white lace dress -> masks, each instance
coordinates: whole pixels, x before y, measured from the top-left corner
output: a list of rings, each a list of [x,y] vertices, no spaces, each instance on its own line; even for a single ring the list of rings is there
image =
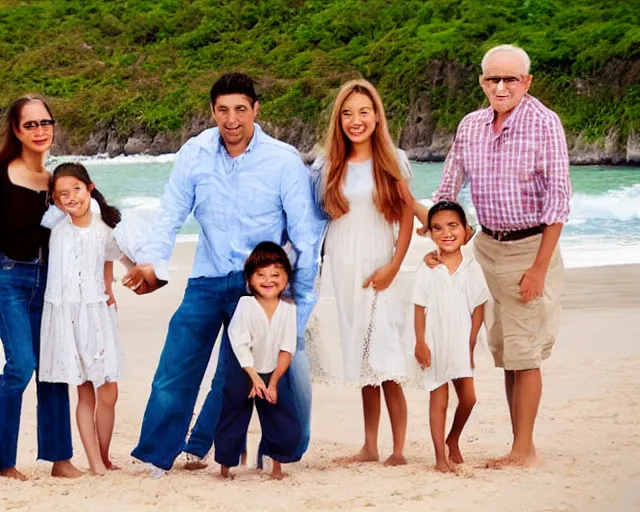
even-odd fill
[[[57,218],[48,212],[42,224],[51,228],[49,263],[41,329],[41,343],[39,367],[39,379],[44,382],[59,382],[77,386],[90,380],[96,388],[103,384],[120,380],[123,373],[123,355],[118,335],[115,306],[107,306],[107,296],[105,292],[104,271],[104,262],[118,259],[121,253],[113,238],[113,230],[106,225],[98,214],[93,213],[91,224],[86,228],[80,228],[73,225],[69,217]]]
[[[308,350],[315,379],[356,384],[360,386],[377,385],[389,380],[403,383],[409,381],[415,367],[412,347],[409,337],[403,336],[405,313],[411,292],[399,284],[397,278],[388,289],[376,294],[372,288],[363,289],[362,284],[376,269],[392,260],[396,241],[396,226],[389,223],[377,209],[373,200],[374,186],[372,162],[349,163],[343,192],[349,203],[349,212],[342,217],[330,222],[324,245],[325,256],[322,269],[320,306],[316,310],[316,322],[310,328],[315,330],[308,340]]]

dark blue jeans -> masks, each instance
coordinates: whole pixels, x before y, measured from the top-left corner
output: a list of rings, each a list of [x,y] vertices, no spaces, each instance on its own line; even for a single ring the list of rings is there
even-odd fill
[[[72,446],[68,388],[67,384],[39,383],[37,371],[40,342],[40,328],[47,268],[45,264],[17,262],[0,253],[0,337],[3,344],[6,362],[0,380],[0,469],[15,467],[23,393],[36,370],[38,451],[38,459],[54,462],[72,459]]]
[[[234,354],[228,357],[227,371],[223,394],[224,399],[219,421],[215,431],[215,461],[230,468],[238,465],[241,454],[246,445],[247,432],[255,404],[261,424],[262,437],[259,449],[260,453],[282,463],[298,462],[303,454],[297,453],[303,434],[303,427],[296,407],[292,384],[288,370],[278,382],[278,399],[276,404],[271,404],[266,399],[248,397],[252,388],[252,382],[248,375],[240,366]],[[271,374],[259,375],[268,386]]]
[[[225,327],[220,350],[220,356],[212,386],[205,403],[207,409],[205,430],[212,439],[219,416],[222,402],[222,389],[225,379],[227,355],[231,349],[226,329],[240,297],[247,294],[242,272],[234,272],[225,277],[190,279],[181,305],[171,319],[165,343],[152,385],[152,389],[143,420],[139,443],[132,453],[134,457],[166,470],[171,468],[176,458],[182,451],[200,386],[221,326]]]

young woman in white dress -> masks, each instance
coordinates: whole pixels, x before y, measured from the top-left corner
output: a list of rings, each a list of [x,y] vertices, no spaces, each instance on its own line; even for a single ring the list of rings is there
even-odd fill
[[[76,163],[64,163],[55,169],[51,183],[52,197],[65,215],[48,212],[43,220],[51,228],[49,264],[41,329],[40,380],[44,382],[61,382],[78,387],[77,423],[92,474],[102,475],[108,470],[119,469],[110,462],[109,448],[113,432],[118,391],[117,383],[123,371],[123,359],[118,337],[113,290],[113,263],[121,254],[113,235],[113,229],[120,220],[120,212],[108,204],[96,189],[84,167]],[[100,214],[93,213],[90,205],[92,196],[100,206]]]
[[[394,147],[388,130],[382,101],[374,86],[365,80],[355,80],[343,85],[334,102],[322,160],[312,167],[319,171],[317,187],[319,204],[330,220],[324,246],[325,261],[330,269],[339,325],[341,357],[334,358],[332,364],[321,369],[325,374],[342,376],[341,381],[354,383],[361,387],[365,430],[364,446],[355,456],[344,458],[343,462],[378,461],[378,431],[381,407],[381,387],[384,393],[393,431],[393,453],[384,464],[397,465],[406,463],[403,453],[407,426],[407,405],[401,385],[409,376],[409,366],[414,363],[411,352],[404,349],[402,338],[404,310],[398,296],[394,281],[410,244],[413,222],[413,200],[407,181],[410,175],[410,169],[405,155]],[[322,336],[316,343],[331,344],[331,336]]]
[[[455,202],[443,201],[434,205],[429,211],[426,225],[438,250],[440,263],[431,269],[423,262],[417,271],[413,294],[413,301],[415,305],[415,357],[424,370],[424,387],[430,394],[429,412],[431,433],[436,457],[436,470],[444,472],[450,472],[455,465],[463,462],[458,440],[476,402],[473,377],[474,361],[474,349],[484,316],[484,305],[490,297],[481,267],[473,257],[472,251],[460,251],[467,236],[467,221],[463,208]],[[445,441],[445,428],[450,380],[459,398],[451,429]],[[447,457],[446,446],[450,452]]]

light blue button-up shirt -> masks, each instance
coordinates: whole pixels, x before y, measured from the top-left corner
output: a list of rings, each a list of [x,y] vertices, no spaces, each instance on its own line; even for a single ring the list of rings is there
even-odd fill
[[[254,123],[254,135],[244,154],[234,158],[230,156],[221,141],[218,128],[212,128],[204,131],[184,144],[178,153],[162,198],[162,210],[154,223],[150,237],[136,255],[137,263],[152,263],[157,277],[169,281],[168,265],[178,232],[191,212],[202,228],[191,277],[221,277],[235,271],[242,271],[245,261],[258,243],[269,240],[283,246],[289,240],[295,253],[293,292],[298,311],[298,335],[302,334],[316,300],[314,285],[318,267],[319,250],[325,224],[313,196],[309,174],[297,151],[292,147],[265,134],[258,125]]]

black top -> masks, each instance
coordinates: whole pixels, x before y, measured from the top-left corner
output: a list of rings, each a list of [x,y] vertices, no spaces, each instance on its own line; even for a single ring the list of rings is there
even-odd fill
[[[46,191],[37,191],[13,184],[9,178],[7,165],[3,164],[0,168],[0,252],[9,258],[18,261],[32,261],[38,258],[41,248],[43,257],[47,257],[50,230],[40,226],[41,219],[48,207]]]

